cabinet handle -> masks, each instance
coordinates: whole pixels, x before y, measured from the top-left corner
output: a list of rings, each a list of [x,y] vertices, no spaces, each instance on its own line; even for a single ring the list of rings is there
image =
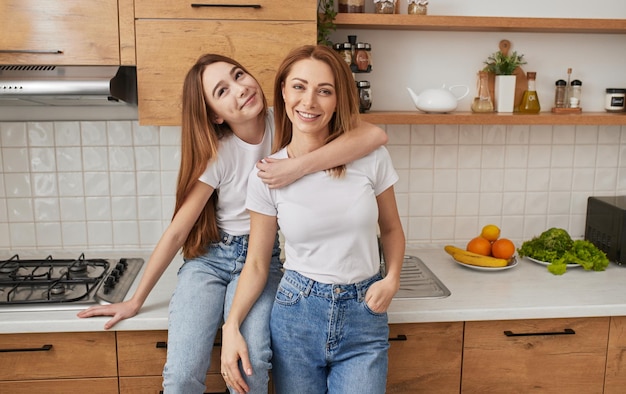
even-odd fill
[[[407,340],[407,336],[403,334],[399,334],[394,338],[390,338],[387,340],[392,341],[405,341]]]
[[[44,351],[48,351],[52,349],[53,345],[49,344],[46,344],[39,348],[32,348],[12,349],[0,349],[0,352],[27,352]]]
[[[61,54],[65,53],[61,50],[4,50],[0,49],[0,53],[7,53],[12,54],[10,53],[30,54]]]
[[[208,7],[214,7],[235,8],[249,8],[258,9],[262,8],[260,4],[215,4],[197,3],[193,3],[192,2],[191,7],[195,8]]]
[[[511,331],[504,331],[504,333],[507,337],[522,336],[532,336],[553,335],[574,335],[575,333],[574,329],[567,328],[560,332],[549,332],[527,333],[514,333]]]

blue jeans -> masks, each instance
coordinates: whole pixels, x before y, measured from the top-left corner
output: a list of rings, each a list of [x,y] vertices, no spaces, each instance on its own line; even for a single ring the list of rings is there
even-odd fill
[[[248,236],[234,236],[223,233],[221,241],[210,245],[205,254],[197,258],[185,261],[178,273],[177,286],[170,302],[167,357],[163,373],[163,381],[164,392],[168,394],[182,394],[203,393],[205,389],[205,381],[217,330],[223,323],[230,309],[239,277],[245,261],[248,245]],[[242,373],[252,393],[268,393],[268,372],[271,367],[270,361],[272,356],[270,345],[269,320],[276,289],[282,275],[279,257],[280,252],[278,238],[276,237],[268,281],[264,291],[248,315],[241,327],[241,332],[247,342],[250,358],[254,372],[252,376],[246,376]]]
[[[387,370],[388,337],[389,333],[387,313],[373,313],[364,301],[365,295],[370,285],[382,278],[378,275],[359,283],[350,285],[333,285],[316,282],[294,271],[286,271],[280,283],[276,296],[270,322],[273,353],[273,380],[278,394],[322,394],[326,393],[349,394],[385,394]]]

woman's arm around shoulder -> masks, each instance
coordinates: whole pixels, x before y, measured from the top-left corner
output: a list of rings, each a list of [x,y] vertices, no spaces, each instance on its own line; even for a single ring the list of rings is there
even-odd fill
[[[386,132],[379,127],[368,122],[360,121],[358,126],[322,147],[303,156],[291,159],[277,159],[267,158],[261,162],[257,163],[258,175],[270,188],[278,188],[283,187],[308,174],[346,164],[365,156],[387,143],[388,139]]]

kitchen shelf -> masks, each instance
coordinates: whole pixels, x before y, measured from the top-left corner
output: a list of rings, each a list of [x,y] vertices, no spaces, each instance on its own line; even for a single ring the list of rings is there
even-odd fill
[[[479,125],[626,125],[626,113],[586,112],[579,114],[554,114],[550,112],[543,112],[539,114],[491,113],[454,112],[450,113],[425,113],[417,111],[372,111],[361,114],[361,118],[368,122],[376,124],[456,124]]]
[[[338,28],[390,30],[459,31],[506,32],[553,33],[618,34],[626,34],[626,19],[556,18],[502,17],[447,16],[427,15],[385,14],[363,13],[338,13],[334,22]]]

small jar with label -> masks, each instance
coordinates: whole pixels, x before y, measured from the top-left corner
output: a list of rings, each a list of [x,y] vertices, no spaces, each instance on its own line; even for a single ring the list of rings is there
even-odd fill
[[[374,1],[375,11],[376,14],[394,14],[395,12],[395,4],[396,0],[372,0]]]
[[[606,88],[605,105],[605,110],[608,112],[623,112],[625,108],[626,89],[620,88]]]
[[[343,43],[339,43],[334,45],[335,50],[338,51],[339,54],[350,67],[352,63],[352,46],[349,42],[345,42]]]
[[[353,63],[354,67],[353,72],[368,72],[371,70],[369,60],[370,58],[367,52],[366,47],[366,43],[360,42],[356,44],[356,48],[354,54]]]
[[[357,81],[356,83],[358,91],[359,99],[359,112],[361,113],[365,112],[370,109],[372,105],[371,96],[371,89],[369,81]]]

